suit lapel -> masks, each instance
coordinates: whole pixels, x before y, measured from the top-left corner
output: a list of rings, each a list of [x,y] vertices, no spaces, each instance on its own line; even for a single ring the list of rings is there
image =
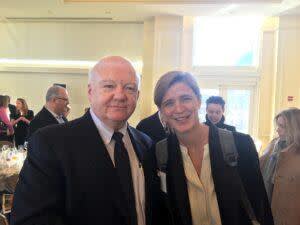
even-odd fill
[[[44,115],[44,120],[46,120],[50,123],[48,124],[59,124],[59,123],[53,115],[44,107],[43,106],[42,113],[43,111],[42,115]]]
[[[223,157],[217,129],[215,126],[210,126],[209,137],[209,144],[211,167],[212,175],[214,183],[219,209],[221,220],[223,225],[231,224],[235,224],[236,219],[236,215],[239,215],[238,191],[234,181],[231,177],[232,171],[233,168],[227,165],[224,160]]]
[[[170,134],[168,140],[168,153],[169,157],[167,167],[167,187],[169,197],[170,195],[171,204],[174,204],[178,214],[179,214],[182,222],[181,224],[188,225],[192,225],[192,220],[190,207],[188,193],[185,173],[184,172],[183,161],[180,150],[179,144],[177,138],[174,134]]]
[[[142,142],[141,137],[133,128],[129,127],[128,130],[129,135],[136,154],[138,159],[142,166],[144,174],[145,186],[144,191],[145,189],[145,207],[146,211],[145,212],[146,220],[146,224],[151,224],[151,215],[152,213],[151,208],[152,204],[151,199],[152,174],[151,169],[151,165],[147,162],[145,158],[146,157],[145,155],[149,149],[146,149],[146,145]]]
[[[128,127],[128,131],[131,141],[132,144],[137,157],[140,163],[143,165],[144,161],[144,156],[143,154],[145,150],[145,146],[144,145],[141,141],[139,137],[138,138],[135,130],[134,132],[134,129],[130,127]]]

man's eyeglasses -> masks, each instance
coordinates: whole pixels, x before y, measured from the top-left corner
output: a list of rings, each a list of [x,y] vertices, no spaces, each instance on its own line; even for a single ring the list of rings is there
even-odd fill
[[[66,101],[66,102],[70,102],[69,101],[67,98],[61,97],[56,96],[55,98]]]

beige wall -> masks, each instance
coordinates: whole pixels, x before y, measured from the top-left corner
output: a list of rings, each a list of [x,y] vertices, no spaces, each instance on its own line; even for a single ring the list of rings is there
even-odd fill
[[[180,69],[182,64],[182,47],[183,25],[183,16],[157,16],[145,22],[144,29],[144,51],[143,60],[144,64],[142,82],[141,105],[142,110],[141,119],[147,117],[157,110],[153,100],[153,90],[158,79],[166,72],[172,70]]]
[[[25,23],[0,23],[0,58],[42,59],[69,60],[96,60],[106,55],[123,55],[134,61],[142,59],[143,31],[143,23],[58,23],[45,22],[41,23],[23,22]]]
[[[18,23],[12,24],[0,23],[0,58],[24,58],[47,59],[84,60],[96,60],[104,55],[113,54],[120,54],[134,61],[143,61],[144,65],[142,79],[140,100],[136,111],[131,120],[134,126],[141,119],[157,110],[153,103],[153,90],[156,82],[163,73],[171,69],[191,70],[192,28],[192,18],[176,16],[160,16],[147,20],[144,24],[86,23],[81,24],[71,23]],[[293,106],[300,107],[300,65],[299,61],[300,55],[300,17],[280,17],[278,24],[278,19],[270,20],[263,29],[259,73],[260,77],[257,86],[258,97],[259,101],[254,103],[258,106],[257,129],[258,138],[263,141],[263,147],[267,144],[273,136],[274,130],[272,120],[275,114],[282,109]],[[46,68],[30,73],[30,68],[25,70],[0,67],[0,92],[10,94],[13,98],[22,96],[28,99],[30,107],[37,112],[44,103],[44,93],[48,86],[54,83],[66,83],[69,89],[72,109],[71,118],[79,117],[87,105],[86,92],[87,70],[64,71],[59,68],[50,72]],[[293,96],[295,101],[287,102],[287,96]]]
[[[263,143],[264,148],[267,144],[276,134],[274,130],[273,118],[281,110],[291,107],[300,107],[300,60],[300,17],[281,16],[278,21],[272,24],[268,24],[268,26],[263,33],[262,44],[261,74],[259,86],[260,95],[259,108],[259,133],[258,137]],[[287,101],[288,96],[293,96],[293,101]]]
[[[277,74],[275,86],[276,94],[275,109],[275,113],[285,108],[290,107],[300,107],[300,16],[293,17],[284,16],[280,18],[278,36],[278,46],[277,69]],[[288,96],[293,96],[294,100],[290,102],[287,99]]]
[[[21,97],[26,99],[28,104],[29,108],[34,110],[35,115],[45,103],[45,94],[48,88],[55,83],[62,83],[66,84],[70,97],[70,101],[71,111],[70,118],[75,118],[83,114],[84,108],[88,106],[88,102],[86,93],[87,85],[87,75],[83,74],[74,74],[52,73],[43,72],[35,73],[31,73],[23,72],[19,73],[15,72],[10,73],[6,72],[0,72],[0,93],[7,94],[12,97],[12,103],[14,103],[16,98]]]
[[[45,23],[0,23],[0,58],[27,59],[36,59],[77,60],[85,60],[96,61],[100,58],[106,55],[121,55],[136,63],[142,61],[143,47],[143,23],[137,23]],[[14,102],[17,97],[24,97],[28,102],[29,106],[36,114],[44,103],[45,93],[48,87],[55,83],[65,83],[70,95],[71,109],[70,119],[82,116],[84,108],[88,106],[88,102],[86,94],[87,86],[87,69],[74,68],[69,70],[62,67],[35,66],[33,65],[24,67],[15,65],[11,66],[0,65],[0,94],[9,94]],[[130,121],[135,125],[139,119],[139,114],[140,106]]]

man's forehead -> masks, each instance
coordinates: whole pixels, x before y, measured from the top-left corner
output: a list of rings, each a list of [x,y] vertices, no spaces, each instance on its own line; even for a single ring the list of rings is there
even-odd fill
[[[67,96],[68,94],[66,89],[60,89],[59,92],[60,95]]]
[[[118,57],[110,57],[112,58],[107,58],[100,61],[98,62],[100,63],[96,64],[94,68],[95,72],[102,73],[100,72],[107,71],[130,71],[134,73],[136,72],[130,62],[122,58]]]

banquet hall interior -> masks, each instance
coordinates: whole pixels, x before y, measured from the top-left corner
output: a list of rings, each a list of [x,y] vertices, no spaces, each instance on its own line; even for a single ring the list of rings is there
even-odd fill
[[[68,91],[71,110],[68,119],[71,120],[82,116],[89,105],[87,95],[88,70],[101,58],[108,55],[119,55],[125,57],[131,61],[141,77],[140,97],[134,114],[130,119],[130,124],[134,126],[142,119],[154,113],[157,109],[153,100],[153,91],[157,80],[166,72],[172,70],[188,71],[194,75],[201,89],[202,105],[199,114],[202,121],[205,115],[205,100],[212,95],[220,95],[226,100],[225,118],[227,123],[234,125],[241,132],[250,134],[254,139],[259,149],[265,147],[275,135],[273,119],[278,112],[289,107],[300,107],[300,0],[235,0],[231,1],[219,0],[48,0],[0,0],[0,94],[11,96],[11,103],[15,104],[17,98],[25,98],[29,107],[36,114],[44,104],[46,91],[52,84],[64,84]]]

